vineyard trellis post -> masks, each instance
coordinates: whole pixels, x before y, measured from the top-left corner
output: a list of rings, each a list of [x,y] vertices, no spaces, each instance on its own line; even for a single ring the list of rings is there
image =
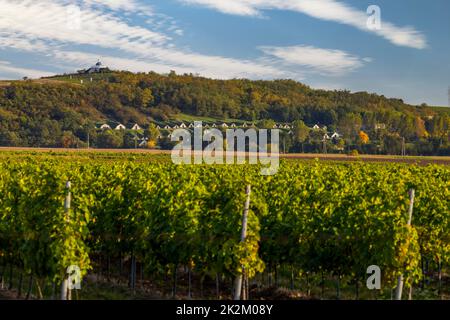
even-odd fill
[[[30,297],[32,292],[33,280],[33,275],[31,274],[30,273],[29,278],[27,293],[25,298],[27,301]]]
[[[4,274],[6,266],[5,260],[3,258],[3,260],[0,271],[0,289],[4,289]]]
[[[438,267],[438,294],[441,300],[443,300],[442,289],[442,263],[440,259],[439,258]]]
[[[66,222],[67,224],[69,221],[69,213],[71,205],[71,192],[70,190],[71,186],[71,182],[67,180],[66,185],[66,194],[64,204],[64,210]],[[71,294],[67,277],[64,274],[64,278],[62,279],[61,288],[61,300],[71,300]]]
[[[414,203],[415,191],[414,189],[410,189],[409,192],[409,198],[410,198],[408,214],[408,220],[407,225],[411,227],[413,210]],[[402,298],[402,293],[404,282],[403,274],[402,274],[398,277],[397,284],[397,285],[395,293],[395,300],[401,300]]]
[[[242,221],[241,242],[244,242],[246,238],[247,232],[247,226],[248,214],[250,203],[251,186],[247,184],[246,191],[246,201],[245,203],[243,217]],[[242,267],[242,273],[237,275],[235,281],[235,285],[234,300],[241,300],[242,286],[243,275],[244,277],[245,275],[245,269],[246,268]],[[248,297],[243,297],[246,298]]]
[[[137,272],[136,263],[136,257],[134,253],[135,252],[132,252],[131,257],[130,276],[130,287],[133,293],[134,294],[135,294],[136,288],[136,276]]]

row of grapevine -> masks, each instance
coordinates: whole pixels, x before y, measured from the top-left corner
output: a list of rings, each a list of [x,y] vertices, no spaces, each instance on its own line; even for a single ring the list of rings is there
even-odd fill
[[[80,267],[81,275],[85,275],[89,268],[89,262],[88,249],[84,241],[88,235],[87,222],[84,216],[65,215],[63,204],[65,191],[62,182],[69,178],[59,166],[50,163],[39,165],[28,165],[24,164],[12,165],[7,168],[1,166],[0,185],[0,255],[3,266],[7,264],[16,266],[24,274],[34,278],[38,288],[39,295],[42,296],[42,289],[47,281],[58,282],[65,277],[67,266],[76,265]],[[82,213],[80,205],[78,213]]]
[[[213,277],[220,274],[231,279],[244,267],[250,278],[264,271],[286,266],[297,272],[323,272],[359,279],[364,278],[368,265],[378,265],[382,269],[385,287],[394,287],[397,275],[404,274],[408,284],[421,278],[420,262],[424,259],[447,265],[450,261],[450,168],[443,166],[410,166],[395,164],[340,164],[283,162],[277,176],[261,176],[256,166],[178,166],[167,163],[44,161],[37,162],[30,158],[26,161],[9,161],[0,164],[0,261],[4,266],[13,265],[43,283],[61,281],[68,265],[78,265],[84,275],[90,270],[93,257],[129,257],[143,265],[147,273],[175,272],[181,265],[200,275]],[[246,242],[240,243],[241,218],[245,199],[246,184],[253,185]],[[64,184],[68,179],[72,182],[73,200],[69,218],[64,215]],[[412,227],[406,226],[409,188],[417,190]]]

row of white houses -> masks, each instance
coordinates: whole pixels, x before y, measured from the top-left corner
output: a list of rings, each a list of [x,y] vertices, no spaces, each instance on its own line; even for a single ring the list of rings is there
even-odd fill
[[[144,129],[137,124],[135,124],[130,128],[128,128],[124,125],[119,123],[119,124],[112,126],[108,124],[103,124],[97,129],[108,130],[128,130],[126,129],[136,131],[142,130]]]
[[[341,137],[341,135],[339,133],[335,132],[333,133],[326,133],[323,135],[323,139],[326,140],[340,139]],[[170,139],[171,139],[172,135],[172,133],[169,133],[166,137]],[[160,139],[164,138],[165,137],[161,134],[157,137]],[[292,135],[293,133],[293,131],[289,131],[288,134]]]
[[[132,127],[128,128],[124,125],[119,123],[113,126],[105,123],[101,125],[98,129],[107,130],[133,130],[138,131],[144,129],[137,124],[134,124]],[[248,125],[247,122],[241,125],[237,125],[234,123],[229,124],[225,123],[219,124],[212,123],[211,125],[207,124],[201,125],[205,128],[210,128],[208,127],[215,128],[239,128],[256,127],[255,124]],[[163,126],[162,129],[158,124],[156,128],[160,130],[163,129],[167,130],[187,128],[191,128],[200,127],[200,124],[195,125],[193,122],[188,125],[184,123],[180,123],[182,124],[172,126],[168,125]],[[292,127],[287,124],[280,124],[278,125],[274,125],[273,128],[286,129],[291,129]]]
[[[104,130],[127,130],[140,131],[144,129],[136,123],[128,129],[125,125],[119,123],[113,126],[105,123],[100,126],[99,129]],[[188,125],[182,123],[171,127],[170,125],[166,125],[162,128],[158,125],[156,128],[159,130],[163,129],[168,130],[199,127],[202,125],[191,123]],[[313,130],[323,130],[325,133],[323,137],[325,139],[338,139],[342,136],[336,132],[332,133],[327,133],[327,127],[325,126],[321,127],[317,124],[312,127]],[[212,125],[206,124],[202,126],[205,128],[219,128],[217,127],[226,128],[237,128],[238,126],[234,123],[230,124],[223,123],[218,125],[214,123],[210,124]],[[287,124],[276,124],[272,127],[275,129],[289,129],[289,134],[294,134],[291,130],[293,127]],[[249,125],[246,122],[239,126],[239,127],[243,128],[252,127],[256,127],[253,123]],[[144,140],[143,143],[147,143]],[[171,136],[169,133],[169,138]]]
[[[316,131],[321,130],[324,132],[325,132],[323,136],[323,140],[341,139],[341,135],[340,134],[336,132],[332,133],[328,133],[328,129],[327,126],[320,127],[318,124],[315,125],[311,128]]]
[[[233,123],[229,124],[225,123],[217,124],[215,123],[209,124],[205,123],[207,124],[202,124],[202,127],[207,128],[241,128],[256,127],[255,123],[250,124],[244,123],[242,125]],[[200,124],[197,124],[191,123],[188,125],[181,123],[182,124],[172,126],[172,127],[169,125],[165,125],[162,129],[169,130],[174,129],[187,128],[191,128],[200,127]],[[277,125],[277,124],[272,127],[274,128],[285,129],[289,129],[293,128],[290,125],[286,124],[281,124]],[[162,128],[159,126],[157,126],[157,130]]]
[[[211,125],[207,124],[204,124],[203,127],[208,128],[210,127],[215,128],[219,127],[224,128],[235,128],[239,127],[243,128],[252,127],[256,127],[255,123],[248,124],[244,122],[242,125],[237,125],[233,123],[229,124],[225,123],[220,124],[212,123]],[[179,125],[174,125],[172,128],[170,125],[166,125],[162,128],[168,130],[172,129],[187,128],[194,128],[196,127],[194,123],[190,123],[189,125],[182,123]],[[271,128],[276,129],[292,129],[293,127],[292,125],[286,124],[276,124]],[[322,130],[327,131],[327,126],[320,127],[317,123],[310,129],[317,130]],[[161,126],[157,126],[158,129],[161,129]],[[201,125],[197,125],[198,128]]]
[[[336,132],[335,132],[332,134],[325,133],[323,137],[323,141],[330,140],[335,140],[340,139],[341,135],[340,135]],[[149,142],[149,138],[145,137],[141,137],[138,141],[138,145],[139,147],[143,147],[145,148]],[[159,134],[158,139],[160,140],[165,138],[170,139],[172,138],[172,133],[169,132],[168,134],[164,135],[161,133]],[[290,131],[287,133],[291,135],[294,133],[291,131]]]
[[[338,139],[342,136],[336,132],[334,132],[334,133],[330,135],[327,133],[324,134],[323,138],[326,139]]]

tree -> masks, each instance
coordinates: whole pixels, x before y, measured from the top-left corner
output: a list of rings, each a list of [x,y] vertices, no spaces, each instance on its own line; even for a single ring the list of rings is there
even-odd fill
[[[147,88],[144,89],[139,91],[138,92],[136,96],[136,107],[141,108],[139,109],[146,110],[154,101],[154,97],[153,97],[151,89]]]
[[[345,140],[343,139],[339,139],[337,143],[337,149],[340,151],[344,151],[345,149]]]
[[[156,146],[157,145],[155,141],[153,140],[149,140],[147,144],[147,148],[152,149],[154,149]]]
[[[273,129],[273,128],[276,124],[274,120],[268,119],[263,119],[265,120],[261,120],[258,124],[258,128],[263,129]]]
[[[63,148],[67,148],[76,147],[79,141],[79,139],[70,131],[64,131],[61,137],[61,141],[60,144]]]
[[[440,139],[440,144],[442,145],[445,138],[448,142],[448,135],[450,131],[450,117],[445,114],[441,115],[436,115],[431,121],[430,126],[430,130],[431,136]]]
[[[345,137],[351,140],[358,135],[360,129],[362,124],[362,120],[360,115],[355,113],[347,113],[342,117],[340,118],[339,123],[339,128]]]
[[[11,132],[4,130],[0,130],[0,146],[12,146],[12,147],[21,145],[21,142],[19,137],[16,132]]]
[[[159,138],[160,134],[160,132],[154,124],[150,124],[148,128],[145,133],[149,140],[150,141],[152,141],[157,142]]]
[[[402,138],[401,138],[397,135],[393,134],[389,134],[384,136],[383,142],[384,146],[384,149],[386,153],[392,155],[399,154],[401,153],[402,143]]]
[[[308,137],[310,133],[310,127],[306,126],[304,122],[300,120],[298,120],[293,123],[293,128],[294,138],[295,142],[300,143],[302,148],[302,152],[304,152],[304,144]]]
[[[129,131],[125,133],[123,137],[123,146],[127,148],[136,148],[138,143],[139,138],[136,132]]]
[[[417,138],[421,138],[428,137],[429,135],[425,127],[425,121],[420,118],[421,117],[416,117],[415,120],[415,129]]]
[[[98,136],[97,141],[98,147],[103,148],[118,148],[123,146],[124,139],[122,133],[118,131],[117,131],[108,130],[103,132]]]
[[[359,134],[360,141],[364,144],[367,144],[369,141],[369,137],[364,131],[360,131]]]
[[[295,141],[304,143],[308,137],[310,132],[310,128],[307,126],[306,126],[304,122],[300,120],[298,120],[293,123],[293,127],[294,137]]]

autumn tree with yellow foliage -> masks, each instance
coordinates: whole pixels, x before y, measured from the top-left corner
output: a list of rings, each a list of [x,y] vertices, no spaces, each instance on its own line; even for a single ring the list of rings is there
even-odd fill
[[[368,134],[363,131],[360,131],[359,134],[360,141],[364,144],[367,144],[369,141],[370,140]]]

